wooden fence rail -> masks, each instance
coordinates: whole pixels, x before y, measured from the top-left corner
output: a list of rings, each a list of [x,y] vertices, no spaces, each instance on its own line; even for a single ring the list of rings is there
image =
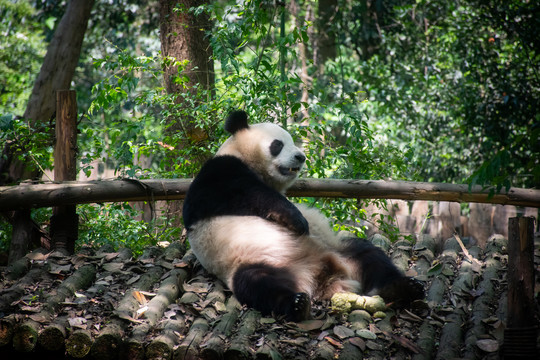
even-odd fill
[[[308,179],[299,179],[287,193],[287,196],[345,198],[369,198],[415,200],[421,200],[488,203],[532,207],[540,207],[540,190],[532,189],[511,188],[489,198],[489,190],[479,186],[473,186],[470,192],[468,185],[398,181],[368,180]],[[23,184],[14,186],[0,187],[0,211],[89,203],[131,201],[179,200],[184,198],[192,179],[154,179],[148,180],[118,179],[119,180],[71,182],[36,184]]]

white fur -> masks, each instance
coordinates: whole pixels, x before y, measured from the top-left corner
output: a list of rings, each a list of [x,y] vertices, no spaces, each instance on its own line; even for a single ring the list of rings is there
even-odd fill
[[[270,123],[253,124],[247,129],[240,130],[233,136],[226,140],[215,156],[226,155],[232,155],[242,160],[261,177],[263,181],[277,190],[283,193],[296,179],[297,175],[297,171],[287,175],[283,175],[279,170],[280,167],[289,169],[294,168],[301,168],[304,162],[299,162],[294,156],[304,154],[295,144],[289,133],[277,125]],[[271,156],[269,148],[271,144],[275,139],[281,140],[284,146],[280,154],[276,157]]]

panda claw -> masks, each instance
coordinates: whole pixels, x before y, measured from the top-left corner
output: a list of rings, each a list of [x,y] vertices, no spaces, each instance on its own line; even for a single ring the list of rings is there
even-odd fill
[[[304,293],[298,293],[294,295],[293,310],[291,315],[291,319],[296,322],[302,321],[311,318],[311,302],[308,294]]]

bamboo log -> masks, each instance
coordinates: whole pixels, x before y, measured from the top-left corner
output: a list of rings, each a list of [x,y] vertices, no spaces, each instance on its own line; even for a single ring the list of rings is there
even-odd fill
[[[503,248],[507,243],[503,236],[498,235],[493,237],[488,241],[486,249],[487,257],[485,261],[485,270],[483,271],[482,278],[477,287],[482,292],[474,301],[472,307],[471,326],[468,330],[465,336],[465,346],[464,358],[481,358],[483,354],[478,350],[477,343],[486,332],[483,321],[489,317],[491,310],[497,301],[496,294],[496,290],[493,279],[499,279],[499,274],[503,268],[500,260]]]
[[[420,235],[414,247],[415,252],[417,259],[413,264],[412,269],[417,272],[418,275],[424,277],[431,266],[434,256],[436,249],[436,241],[433,237],[423,234],[425,235]]]
[[[61,302],[65,301],[66,298],[72,296],[77,290],[89,287],[93,282],[95,278],[96,270],[95,266],[91,264],[87,264],[78,269],[60,285],[56,291],[56,294],[48,297],[42,311],[43,315],[50,317],[53,315],[58,308]]]
[[[94,342],[91,351],[93,357],[98,358],[105,357],[105,359],[119,355],[121,351],[130,352],[133,350],[133,343],[128,349],[128,343],[124,344],[123,339],[125,333],[128,327],[128,320],[134,319],[136,311],[140,308],[140,304],[135,295],[139,291],[149,291],[153,286],[161,277],[164,271],[162,267],[158,266],[153,266],[127,291],[123,299],[121,300],[114,313],[116,316],[110,323],[106,325]],[[142,257],[151,257],[155,255],[153,250],[147,249]],[[141,351],[143,346],[141,345]]]
[[[123,344],[122,339],[124,335],[124,328],[116,321],[107,325],[101,332],[92,345],[90,352],[92,357],[95,359],[106,360],[118,359],[119,355],[123,350]]]
[[[447,316],[447,321],[443,327],[439,343],[439,348],[435,360],[445,360],[460,357],[460,350],[464,341],[463,336],[463,324],[465,313],[465,308],[458,297],[458,303],[453,313]],[[471,290],[472,286],[472,267],[470,262],[463,261],[459,269],[458,275],[455,279],[449,292],[457,297],[462,296]],[[448,250],[456,248],[453,239],[447,240]]]
[[[0,318],[0,347],[6,346],[7,345],[11,343],[13,336],[13,335],[15,324],[14,320],[10,317]]]
[[[255,356],[255,360],[274,360],[282,358],[277,348],[278,340],[278,335],[274,332],[269,332],[264,338],[264,342],[262,346],[256,351]],[[359,359],[358,357],[355,359]]]
[[[225,341],[231,334],[232,329],[238,318],[240,305],[234,296],[230,296],[227,302],[226,309],[226,313],[221,316],[219,321],[213,329],[213,331],[206,342],[201,345],[201,357],[206,360],[215,360],[222,359],[225,349]]]
[[[361,349],[357,346],[351,342],[351,339],[347,339],[343,344],[343,347],[341,351],[339,356],[339,360],[352,360],[363,359],[363,353]]]
[[[135,282],[130,290],[126,291],[124,298],[120,302],[115,311],[115,314],[120,318],[126,319],[133,318],[135,313],[138,309],[140,304],[136,298],[135,299],[134,293],[138,291],[147,291],[160,279],[164,272],[163,268],[159,266],[153,266]]]
[[[419,336],[416,344],[424,351],[421,353],[413,355],[413,360],[420,360],[433,359],[435,356],[435,343],[437,340],[437,333],[438,329],[430,318],[426,318],[420,327]],[[435,276],[427,293],[426,299],[431,308],[437,308],[443,301],[443,297],[449,281],[443,274]],[[457,252],[458,246],[456,241],[447,241],[441,257],[442,261],[442,268],[455,266],[457,257]],[[430,238],[423,238],[421,244],[425,244],[426,250],[433,249],[435,245]],[[427,244],[423,242],[427,240]]]
[[[129,338],[124,341],[125,351],[125,359],[130,360],[145,360],[145,346],[144,341],[146,336],[151,329],[150,325],[146,323],[142,323],[134,327]]]
[[[192,325],[185,339],[180,343],[179,347],[175,350],[174,357],[175,360],[192,360],[199,359],[199,347],[205,334],[208,329],[208,322],[203,318],[197,318]]]
[[[535,207],[540,207],[540,190],[532,189],[511,188],[489,197],[491,191],[480,186],[472,186],[470,190],[468,185],[418,182],[374,180],[307,179],[299,179],[287,192],[287,196],[306,197],[352,198],[367,198],[469,202],[476,202]],[[154,179],[144,180],[123,179],[119,180],[51,183],[43,184],[25,184],[0,187],[0,211],[15,210],[29,208],[104,202],[170,200],[179,200],[183,199],[191,183],[192,179]]]
[[[66,351],[68,355],[74,358],[79,359],[87,357],[90,352],[91,348],[93,344],[93,340],[90,331],[81,329],[74,331],[69,337],[66,341]]]
[[[146,349],[146,359],[150,360],[167,359],[171,359],[174,353],[174,347],[178,344],[179,336],[185,325],[184,319],[173,320],[171,319],[165,322],[161,331],[162,334],[153,339]]]
[[[47,326],[39,333],[38,342],[41,347],[46,350],[52,352],[58,352],[63,349],[65,345],[66,335],[66,329],[60,323],[54,323]]]
[[[38,340],[39,324],[32,320],[28,320],[19,324],[15,328],[13,336],[13,346],[16,351],[21,352],[29,352],[34,350]]]
[[[180,293],[182,285],[187,278],[187,272],[182,269],[175,269],[170,272],[170,274],[161,284],[158,290],[157,295],[150,300],[147,305],[148,309],[144,315],[151,327],[155,326],[163,314],[166,308],[177,299]]]
[[[242,359],[250,359],[252,356],[252,351],[250,346],[249,337],[256,331],[259,319],[261,315],[259,312],[252,309],[249,309],[244,315],[239,327],[238,331],[235,337],[233,338],[229,347],[226,351],[224,356],[226,360]]]
[[[0,310],[8,310],[13,302],[20,299],[24,293],[26,288],[30,285],[35,283],[38,281],[48,279],[51,277],[50,273],[42,267],[37,267],[30,270],[20,281],[16,283],[8,289],[3,290],[0,299]]]
[[[406,240],[400,240],[394,244],[394,250],[391,256],[391,259],[394,264],[399,269],[403,272],[407,271],[409,267],[409,263],[411,255],[412,248],[411,243]]]
[[[6,270],[6,278],[11,281],[16,280],[25,275],[28,271],[30,267],[30,262],[28,258],[27,257],[23,257],[9,265]]]

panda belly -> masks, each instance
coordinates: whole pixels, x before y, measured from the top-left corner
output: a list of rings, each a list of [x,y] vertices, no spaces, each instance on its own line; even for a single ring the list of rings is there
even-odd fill
[[[291,280],[294,291],[304,293],[316,298],[327,298],[337,291],[358,290],[359,285],[357,281],[351,280],[353,263],[349,262],[337,252],[324,245],[320,237],[307,235],[300,236],[294,235],[282,227],[276,224],[258,217],[248,216],[222,216],[200,221],[190,228],[189,237],[190,245],[203,267],[217,276],[236,292],[234,281],[235,275],[247,266],[255,264],[265,265],[282,273],[286,277]]]
[[[210,272],[216,275],[228,284],[230,276],[239,265],[251,262],[255,259],[273,265],[280,266],[291,261],[293,255],[299,251],[298,245],[286,231],[270,222],[256,216],[221,216],[199,221],[191,228],[188,235],[190,244],[195,254],[203,266]]]

